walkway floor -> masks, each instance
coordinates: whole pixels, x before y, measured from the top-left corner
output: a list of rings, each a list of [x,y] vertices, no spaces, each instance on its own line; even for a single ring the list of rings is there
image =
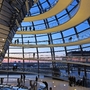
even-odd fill
[[[76,86],[74,87],[74,86],[72,87],[69,86],[68,82],[65,82],[65,81],[55,80],[56,79],[48,78],[48,77],[43,77],[43,76],[40,76],[40,77],[38,81],[45,81],[48,82],[48,85],[49,87],[48,88],[52,87],[52,90],[90,90],[90,88],[82,87],[82,86]],[[12,84],[12,85],[15,85],[16,84],[16,79],[15,78],[19,78],[20,77],[20,75],[11,75],[9,76],[8,84]],[[26,78],[27,79],[25,84],[26,86],[29,86],[28,82],[29,83],[29,80],[35,80],[35,78],[36,76],[35,75],[26,75]],[[7,78],[6,79],[4,79],[4,83],[7,83]],[[1,77],[5,77],[5,76],[0,75],[0,79]],[[14,77],[16,77],[14,78]],[[48,90],[49,90],[49,89]]]

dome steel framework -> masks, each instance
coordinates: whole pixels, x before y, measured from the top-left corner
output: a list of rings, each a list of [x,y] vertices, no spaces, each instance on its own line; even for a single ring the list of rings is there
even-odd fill
[[[34,2],[36,2],[28,12],[27,10],[27,15],[26,13],[25,17],[16,30],[14,37],[11,43],[10,44],[9,48],[2,63],[8,62],[8,70],[11,69],[11,63],[17,63],[19,68],[18,67],[18,71],[19,69],[23,71],[31,71],[28,73],[34,73],[39,75],[39,72],[41,75],[41,73],[45,75],[47,74],[50,75],[54,72],[52,70],[55,66],[59,67],[60,70],[64,68],[66,70],[68,70],[68,76],[70,73],[70,68],[74,68],[72,66],[76,65],[80,67],[83,65],[83,70],[85,71],[85,75],[86,77],[86,73],[89,72],[87,67],[90,66],[89,62],[90,62],[90,16],[90,12],[89,8],[90,4],[90,0],[34,0]],[[74,54],[77,53],[80,52],[79,54]],[[75,68],[78,69],[78,68],[79,67]]]
[[[49,0],[44,0],[46,1],[39,0],[30,10],[26,16],[26,17],[19,27],[17,32],[12,41],[12,45],[11,43],[9,54],[10,52],[10,57],[13,57],[14,54],[16,54],[16,58],[19,54],[20,58],[28,58],[32,57],[33,59],[33,53],[35,56],[35,58],[46,58],[50,57],[52,61],[53,60],[57,59],[57,57],[63,56],[67,56],[67,53],[73,51],[81,51],[81,52],[85,51],[89,51],[89,27],[90,29],[89,22],[89,17],[84,15],[84,12],[82,9],[84,8],[89,9],[85,6],[88,4],[88,6],[90,2],[87,0],[69,0],[69,2],[63,3],[63,1],[61,0],[60,1],[54,0],[53,1]],[[58,7],[57,8],[59,8],[56,10],[58,13],[54,15],[49,17],[49,12],[53,11],[53,15],[55,12],[54,8]],[[61,9],[60,9],[59,4],[62,4]],[[74,20],[78,18],[76,17],[80,18],[78,20]],[[88,11],[85,13],[88,14]],[[48,9],[48,10],[45,9],[49,8]],[[17,50],[14,49],[18,48],[17,49]],[[81,16],[79,17],[80,14]],[[43,16],[45,17],[40,17]],[[24,55],[21,54],[23,53]],[[60,12],[58,11],[60,10]],[[82,13],[83,15],[81,15]],[[18,50],[18,54],[17,52]]]

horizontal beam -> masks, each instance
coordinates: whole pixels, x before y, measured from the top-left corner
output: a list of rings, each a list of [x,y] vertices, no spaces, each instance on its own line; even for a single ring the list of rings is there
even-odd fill
[[[27,44],[28,45],[24,44],[10,44],[10,46],[20,47],[31,48],[40,48],[44,47],[42,48],[51,47],[59,47],[72,46],[85,44],[90,43],[90,38],[88,38],[86,39],[73,42],[71,42],[60,44],[55,44],[43,45],[45,44],[39,45]]]
[[[55,32],[62,31],[73,27],[81,23],[90,17],[90,7],[89,9],[90,4],[90,0],[81,0],[80,3],[80,7],[78,11],[74,17],[67,22],[63,24],[56,27],[51,28],[44,30],[28,31],[17,31],[16,34],[28,34],[26,35],[31,34],[42,34]],[[60,1],[61,1],[62,0],[60,0]],[[56,9],[56,11],[57,11],[57,10]],[[54,12],[54,11],[53,10],[53,12]],[[38,18],[37,19],[38,21]]]
[[[54,62],[67,63],[74,64],[83,65],[90,66],[90,63],[77,62],[73,61],[65,60],[45,60],[47,59],[43,60],[45,59],[41,60],[43,59],[30,58],[24,58],[12,57],[5,57],[5,59],[9,58],[10,59],[16,59],[21,60],[19,59],[24,60],[29,60],[38,61],[42,61],[49,62],[47,61],[51,62],[49,61]]]
[[[39,20],[47,18],[57,14],[63,10],[69,5],[70,5],[70,3],[74,0],[67,0],[69,1],[65,0],[58,0],[57,4],[51,9],[48,11],[42,14],[35,16],[31,16],[24,18],[23,22],[27,22]]]

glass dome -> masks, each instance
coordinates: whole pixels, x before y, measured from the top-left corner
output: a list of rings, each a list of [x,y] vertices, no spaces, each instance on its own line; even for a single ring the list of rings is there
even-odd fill
[[[70,52],[77,51],[90,51],[90,44],[88,40],[90,36],[90,23],[89,25],[90,20],[89,18],[85,20],[84,20],[79,23],[75,25],[73,25],[77,22],[75,20],[75,23],[66,27],[63,26],[68,23],[78,14],[80,8],[81,2],[80,0],[70,0],[67,2],[66,3],[61,0],[38,0],[32,7],[29,11],[25,18],[19,27],[12,41],[12,43],[9,47],[9,57],[16,58],[26,58],[25,60],[27,60],[27,58],[36,59],[55,60],[60,60],[60,57],[64,56],[68,56],[69,51]],[[56,11],[54,8],[56,8],[61,2],[62,6],[58,7]],[[6,57],[8,56],[8,52],[7,50]],[[53,15],[52,13],[50,14],[49,12],[52,12],[53,10]],[[63,30],[62,27],[64,27],[65,28]],[[83,42],[85,40],[88,42]],[[78,42],[81,41],[83,41],[82,42]],[[64,5],[65,3],[65,7]]]

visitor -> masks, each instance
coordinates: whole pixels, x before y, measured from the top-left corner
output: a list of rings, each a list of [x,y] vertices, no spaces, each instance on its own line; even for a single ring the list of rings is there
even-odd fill
[[[44,83],[46,87],[45,86],[46,90],[48,90],[48,83],[45,81],[42,82]]]
[[[23,76],[23,80],[25,84],[25,79],[26,77],[24,73]]]
[[[86,80],[85,76],[83,76],[83,86],[85,86]]]
[[[52,87],[50,87],[49,90],[52,90]]]

